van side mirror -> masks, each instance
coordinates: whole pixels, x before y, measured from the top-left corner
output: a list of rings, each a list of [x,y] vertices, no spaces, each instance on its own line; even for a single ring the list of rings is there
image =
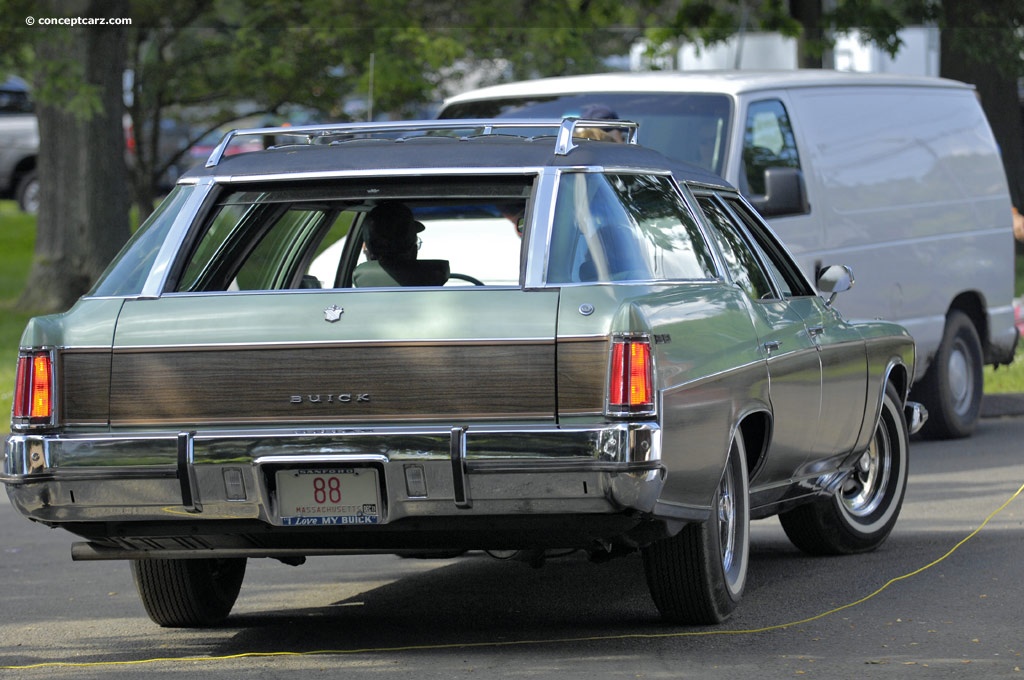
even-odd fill
[[[786,167],[769,167],[764,170],[765,192],[763,196],[748,197],[751,203],[763,217],[803,214],[810,213],[810,207],[807,195],[805,183],[801,169]]]
[[[839,292],[844,292],[852,288],[855,281],[852,270],[849,266],[843,265],[830,265],[819,270],[817,278],[817,287],[819,291],[829,295],[826,305],[831,306]]]

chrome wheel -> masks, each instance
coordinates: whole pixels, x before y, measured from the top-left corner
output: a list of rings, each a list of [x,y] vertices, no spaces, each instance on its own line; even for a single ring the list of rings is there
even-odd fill
[[[905,493],[909,460],[908,449],[909,437],[900,395],[892,385],[887,385],[881,411],[870,445],[854,462],[843,486],[834,497],[811,502],[780,514],[779,518],[788,537],[800,549],[811,554],[848,554],[873,550],[884,542],[898,519]]]
[[[735,484],[733,478],[733,472],[731,468],[727,468],[719,489],[718,516],[718,521],[720,537],[721,557],[722,568],[730,584],[734,585],[736,577],[733,571],[736,561],[736,551],[738,527]]]
[[[858,461],[849,479],[844,487],[841,500],[846,510],[854,516],[865,517],[875,512],[884,500],[890,473],[892,455],[881,455],[879,451],[889,451],[891,447],[887,431],[883,428],[879,428],[869,448]]]
[[[745,585],[749,555],[749,531],[750,509],[745,448],[741,434],[737,432],[734,436],[721,480],[716,488],[707,521],[688,524],[677,535],[656,541],[642,550],[647,581],[653,600],[665,620],[679,623],[705,625],[719,623],[727,619],[742,597]]]

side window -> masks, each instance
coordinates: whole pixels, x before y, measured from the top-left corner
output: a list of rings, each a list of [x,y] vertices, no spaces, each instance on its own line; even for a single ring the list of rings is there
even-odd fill
[[[553,224],[547,279],[549,283],[698,279],[710,279],[716,276],[711,251],[696,222],[670,178],[656,175],[627,174],[565,173],[560,180]]]
[[[276,290],[306,285],[306,280],[296,283],[297,273],[314,238],[320,231],[327,213],[321,208],[306,209],[279,204],[252,205],[228,204],[221,208],[203,238],[197,245],[184,269],[177,291],[257,290]]]
[[[726,196],[725,201],[745,225],[748,231],[753,237],[765,263],[772,272],[783,297],[806,296],[815,294],[811,287],[797,265],[775,237],[740,199]]]
[[[774,99],[754,102],[748,108],[745,126],[743,150],[742,149],[746,195],[762,195],[766,193],[765,182],[765,169],[776,167],[801,168],[789,115],[781,101]]]
[[[699,196],[698,201],[701,208],[713,227],[712,231],[731,275],[733,282],[743,290],[753,300],[772,299],[776,297],[771,287],[769,278],[759,262],[756,254],[732,216],[720,202],[709,196]]]

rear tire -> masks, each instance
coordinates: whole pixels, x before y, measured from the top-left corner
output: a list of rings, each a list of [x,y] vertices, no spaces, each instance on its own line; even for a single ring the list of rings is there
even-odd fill
[[[201,627],[215,625],[227,618],[238,596],[246,568],[246,558],[225,559],[161,559],[137,560],[132,562],[132,571],[136,586],[147,613],[154,622],[164,627]]]
[[[977,330],[967,315],[959,311],[951,311],[948,317],[941,344],[925,376],[914,388],[914,399],[924,404],[930,414],[921,431],[922,436],[931,439],[951,439],[967,437],[973,433],[979,416],[984,388],[983,377],[984,361],[981,342]]]
[[[706,522],[689,524],[677,535],[657,541],[643,549],[643,558],[648,585],[653,601],[666,622],[693,625],[708,625],[721,623],[729,617],[741,599],[745,585],[749,558],[749,524],[750,514],[746,457],[742,439],[738,433],[734,436],[724,474],[712,502],[712,515]]]
[[[38,213],[39,203],[39,182],[38,175],[36,170],[31,170],[20,179],[15,190],[15,198],[21,210],[26,213],[34,215]]]
[[[898,519],[907,483],[909,438],[903,409],[896,389],[889,384],[884,395],[881,416],[868,449],[859,459],[851,475],[835,496],[804,505],[779,515],[782,526],[792,543],[804,552],[815,555],[836,555],[872,551],[885,541]]]

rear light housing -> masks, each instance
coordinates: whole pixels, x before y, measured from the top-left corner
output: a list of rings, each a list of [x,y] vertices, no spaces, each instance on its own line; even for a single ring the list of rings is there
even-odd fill
[[[609,370],[607,413],[612,416],[649,416],[655,414],[653,357],[650,336],[643,334],[624,334],[613,337]]]
[[[12,407],[12,428],[23,429],[27,427],[51,426],[54,422],[55,404],[54,356],[51,350],[38,350],[34,351],[24,351],[19,355],[16,374],[15,392]]]

